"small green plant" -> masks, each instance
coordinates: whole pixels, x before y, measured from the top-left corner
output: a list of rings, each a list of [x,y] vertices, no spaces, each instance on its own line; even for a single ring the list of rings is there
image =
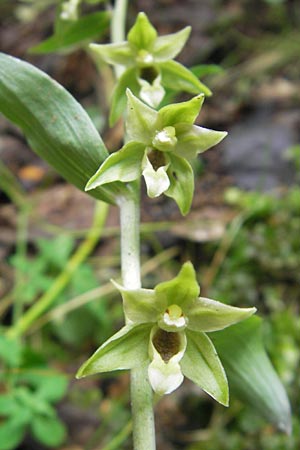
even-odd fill
[[[290,408],[286,394],[264,351],[260,337],[260,321],[257,317],[248,318],[256,311],[255,307],[240,308],[202,297],[193,265],[186,261],[175,279],[159,283],[153,290],[142,288],[140,265],[140,191],[141,177],[145,180],[148,197],[153,198],[164,194],[174,199],[184,216],[190,211],[194,190],[194,175],[190,162],[199,154],[219,143],[228,133],[200,127],[195,123],[205,96],[211,92],[190,70],[173,60],[182,49],[190,32],[189,26],[171,35],[159,36],[144,12],[139,15],[125,38],[126,0],[117,0],[112,15],[112,42],[108,44],[92,44],[87,48],[84,42],[94,36],[94,29],[88,25],[91,18],[79,17],[80,1],[71,0],[62,3],[54,36],[37,47],[34,51],[52,51],[75,45],[84,46],[94,57],[99,69],[106,63],[113,65],[116,77],[110,115],[111,126],[126,111],[124,146],[110,156],[88,115],[69,93],[45,74],[32,66],[4,54],[0,54],[0,110],[22,129],[34,151],[47,161],[66,179],[102,202],[89,239],[74,258],[65,262],[67,270],[54,289],[56,296],[65,279],[74,273],[74,267],[95,244],[95,228],[101,229],[107,213],[107,203],[115,204],[120,208],[122,285],[115,283],[122,296],[125,325],[121,330],[108,339],[78,371],[77,377],[108,371],[131,369],[131,395],[133,426],[133,443],[135,450],[154,450],[156,446],[153,409],[153,392],[158,396],[170,393],[180,386],[185,375],[220,403],[227,406],[229,401],[228,378],[236,387],[241,396],[256,407],[267,419],[285,431],[290,430]],[[50,445],[48,429],[59,429],[58,421],[49,404],[53,399],[47,388],[32,387],[29,379],[27,387],[18,388],[7,396],[32,407],[32,431],[41,441]],[[6,339],[18,340],[53,303],[54,295],[51,291],[17,317],[12,326],[4,330]],[[195,95],[189,101],[162,105],[166,90],[171,88],[174,92],[183,91]],[[44,266],[35,268],[37,278],[30,288],[38,290],[48,284]],[[48,247],[42,244],[43,256],[42,263],[54,261]],[[32,401],[31,390],[37,389],[36,401]],[[5,423],[10,424],[14,420],[10,414],[3,414],[8,417]],[[107,16],[98,15],[96,21],[107,21]],[[22,270],[22,259],[13,263]],[[82,28],[85,19],[88,29]],[[62,430],[56,433],[62,439]]]

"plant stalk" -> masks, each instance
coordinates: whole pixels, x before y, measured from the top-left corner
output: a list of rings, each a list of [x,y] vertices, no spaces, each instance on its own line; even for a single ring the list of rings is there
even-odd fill
[[[136,186],[136,190],[131,197],[123,198],[120,204],[121,244],[121,264],[123,284],[125,288],[136,289],[141,287],[140,272],[140,234],[139,230],[140,220],[140,189]],[[153,407],[153,396],[151,387],[148,380],[147,371],[147,367],[139,367],[131,370],[131,397],[133,428],[133,438],[134,450],[155,450],[156,446],[155,441],[154,416]]]

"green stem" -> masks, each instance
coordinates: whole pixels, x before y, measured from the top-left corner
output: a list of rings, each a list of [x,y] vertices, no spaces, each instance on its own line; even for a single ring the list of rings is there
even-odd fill
[[[77,268],[86,258],[94,248],[98,241],[102,231],[106,218],[108,210],[108,205],[102,202],[98,202],[96,206],[94,222],[89,232],[84,240],[69,260],[64,270],[56,279],[48,291],[30,308],[23,315],[9,330],[7,334],[11,337],[17,337],[23,335],[31,326],[53,303],[62,290],[66,287]]]
[[[140,266],[140,189],[138,182],[133,185],[131,194],[119,201],[120,210],[121,246],[121,264],[122,276],[124,287],[132,289],[137,289],[141,287]],[[141,367],[131,370],[131,396],[133,427],[133,438],[134,450],[155,450],[156,446],[155,441],[154,416],[153,409],[153,396],[151,387],[149,383],[146,368]],[[113,15],[111,33],[111,39],[112,43],[117,43],[125,40],[126,15],[127,11],[128,0],[116,0]],[[116,77],[120,78],[124,69],[120,66],[115,66]]]
[[[116,0],[115,3],[114,9],[111,26],[111,43],[118,43],[124,41],[126,36],[126,17],[128,2],[128,0]],[[115,66],[116,78],[120,78],[124,70],[123,66]]]
[[[140,272],[140,254],[139,229],[140,215],[139,188],[138,187],[131,197],[123,198],[120,205],[121,243],[121,258],[122,276],[124,287],[132,289],[137,289],[141,287]],[[155,437],[152,388],[149,383],[147,373],[147,367],[139,367],[131,371],[131,396],[133,427],[133,436],[134,450],[156,450]]]

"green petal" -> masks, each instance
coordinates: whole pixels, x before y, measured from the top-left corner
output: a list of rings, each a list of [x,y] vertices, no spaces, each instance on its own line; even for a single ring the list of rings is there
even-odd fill
[[[155,62],[162,62],[173,59],[180,53],[186,42],[189,36],[192,28],[188,26],[178,32],[159,37],[155,40],[153,51]]]
[[[167,173],[168,165],[160,167],[155,171],[153,167],[147,156],[145,156],[143,165],[144,167],[142,172],[147,188],[147,193],[150,198],[154,198],[157,197],[163,193],[168,189],[170,185],[170,181]]]
[[[138,15],[135,23],[129,32],[127,36],[129,44],[134,48],[139,49],[143,49],[151,51],[154,43],[157,37],[157,33],[155,29],[150,22],[145,13],[141,12]]]
[[[146,289],[134,289],[136,290],[127,289],[113,281],[113,283],[115,286],[121,293],[123,300],[125,314],[128,319],[134,323],[147,323],[156,322],[159,314],[163,312],[167,306],[167,302],[162,299],[158,299],[155,294],[154,290]]]
[[[158,112],[158,117],[159,125],[161,128],[169,126],[173,126],[176,124],[182,123],[192,125],[195,121],[201,109],[204,99],[204,95],[202,94],[195,97],[188,101],[175,104],[171,104],[164,107]]]
[[[120,150],[110,155],[103,163],[95,174],[91,177],[86,186],[85,190],[89,190],[94,189],[98,186],[118,181],[126,183],[138,179],[141,174],[141,165],[145,149],[144,145],[134,142],[129,142]]]
[[[228,406],[229,400],[228,384],[224,369],[213,345],[210,339],[203,333],[198,333],[187,330],[186,332],[187,338],[187,348],[184,356],[180,363],[184,375],[195,383],[222,405]]]
[[[148,348],[151,328],[152,324],[142,324],[140,325],[127,325],[120,330],[108,340],[81,366],[76,375],[77,378],[81,378],[93,374],[118,370],[122,370],[131,369],[140,365],[148,360]]]
[[[126,66],[133,65],[135,60],[134,59],[133,54],[131,49],[127,42],[120,42],[122,43],[110,44],[90,44],[89,47],[93,54],[95,58],[105,62],[109,64]]]
[[[110,127],[114,125],[126,108],[127,101],[126,90],[128,87],[134,94],[138,95],[140,88],[137,77],[138,72],[136,67],[131,67],[124,72],[119,79],[115,87],[112,95],[111,106],[109,121]]]
[[[164,194],[174,199],[178,206],[180,210],[182,215],[186,215],[190,209],[193,197],[194,187],[194,174],[192,169],[189,163],[185,159],[170,153],[168,155],[171,162],[170,166],[168,170],[168,175],[171,183],[169,188]]]
[[[175,61],[169,61],[158,64],[161,71],[162,79],[162,84],[166,87],[174,91],[181,91],[188,92],[193,94],[197,94],[202,93],[207,96],[211,95],[210,89],[201,82],[199,80],[192,72],[181,64]]]
[[[186,313],[189,321],[188,324],[188,328],[195,331],[210,332],[224,329],[229,326],[246,319],[256,312],[256,308],[239,308],[230,306],[214,300],[199,297],[199,298],[194,300],[194,302],[187,308]]]
[[[179,273],[176,277],[169,281],[161,283],[156,286],[155,291],[156,295],[160,302],[167,303],[167,307],[168,306],[175,304],[181,307],[185,313],[186,308],[194,299],[198,297],[200,289],[196,279],[195,271],[191,262],[186,262],[182,267]]]
[[[226,137],[228,133],[221,131],[217,131],[201,127],[195,125],[191,126],[183,124],[179,124],[176,128],[176,135],[178,139],[176,146],[174,149],[174,153],[189,160],[195,158],[198,154],[203,152],[216,145]]]
[[[133,95],[129,89],[127,91],[128,100],[127,111],[126,127],[128,139],[133,141],[140,142],[146,145],[151,145],[152,139],[153,139],[156,126],[157,117],[158,113],[153,109],[148,106]]]

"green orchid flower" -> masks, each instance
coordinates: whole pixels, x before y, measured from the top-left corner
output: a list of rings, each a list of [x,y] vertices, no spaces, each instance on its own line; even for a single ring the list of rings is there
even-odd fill
[[[210,90],[189,70],[179,63],[173,60],[183,48],[190,34],[191,27],[187,27],[178,32],[158,37],[157,32],[144,13],[139,13],[135,23],[127,35],[127,41],[115,44],[90,44],[90,48],[96,59],[123,68],[122,74],[118,81],[113,94],[110,118],[110,124],[113,125],[126,107],[126,88],[129,87],[135,94],[152,107],[157,107],[163,99],[166,87],[176,91],[184,91],[194,94],[203,93],[211,96]]]
[[[212,130],[194,125],[204,100],[203,93],[186,102],[168,105],[157,111],[142,102],[128,90],[128,102],[126,124],[127,137],[128,143],[119,151],[109,156],[87,183],[86,190],[90,190],[102,185],[115,182],[127,183],[139,179],[142,174],[146,183],[148,196],[152,198],[164,194],[174,199],[183,215],[187,214],[190,208],[193,196],[194,186],[194,176],[192,168],[189,162],[199,154],[220,142],[227,134],[227,132]]]
[[[123,328],[102,345],[78,371],[77,378],[97,373],[115,370],[130,369],[140,366],[148,366],[148,377],[153,390],[160,395],[171,393],[180,386],[185,376],[196,384],[221,404],[228,405],[228,385],[226,375],[221,362],[217,355],[214,345],[206,333],[221,330],[247,318],[255,312],[256,308],[242,308],[232,307],[210,299],[199,297],[200,290],[192,263],[186,262],[178,275],[172,280],[158,284],[154,290],[146,289],[127,289],[115,283],[122,295],[127,323]]]

